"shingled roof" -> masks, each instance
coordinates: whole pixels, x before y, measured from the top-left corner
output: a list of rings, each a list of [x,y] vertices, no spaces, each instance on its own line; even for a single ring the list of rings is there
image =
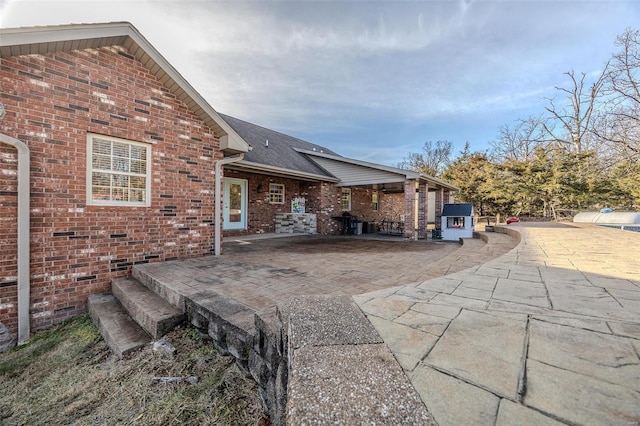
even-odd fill
[[[247,163],[306,174],[329,178],[328,180],[337,180],[332,175],[312,161],[304,154],[297,151],[297,149],[327,153],[334,155],[339,155],[324,147],[269,129],[227,115],[219,114],[253,149],[246,153],[240,165],[247,165]]]
[[[325,147],[312,143],[226,115],[219,115],[253,148],[245,154],[243,160],[230,164],[226,168],[302,179],[307,180],[332,182],[340,186],[399,184],[401,189],[405,179],[419,179],[428,183],[431,187],[457,191],[458,188],[439,179],[411,171],[363,161],[342,156]]]
[[[473,203],[460,203],[458,204],[444,204],[442,214],[442,216],[453,217],[465,217],[473,215]]]

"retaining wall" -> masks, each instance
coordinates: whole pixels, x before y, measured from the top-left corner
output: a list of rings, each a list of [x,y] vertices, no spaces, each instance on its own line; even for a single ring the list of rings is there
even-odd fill
[[[239,303],[227,298],[212,296],[208,292],[208,298],[201,300],[196,295],[186,300],[187,313],[191,322],[201,333],[210,337],[217,350],[226,355],[231,355],[236,359],[239,366],[252,376],[257,383],[264,410],[270,417],[273,425],[285,425],[288,372],[287,347],[288,335],[282,319],[284,315],[281,308],[259,315]]]

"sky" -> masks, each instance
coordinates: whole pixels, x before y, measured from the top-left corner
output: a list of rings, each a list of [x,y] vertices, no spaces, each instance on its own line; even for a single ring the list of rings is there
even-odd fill
[[[596,76],[616,49],[615,38],[627,28],[640,28],[640,0],[511,0],[335,1],[204,1],[175,0],[99,1],[46,1],[0,0],[0,27],[130,21],[217,111],[321,145],[347,157],[393,166],[413,152],[420,152],[426,141],[450,140],[457,154],[468,141],[472,151],[486,151],[504,125],[512,126],[520,119],[542,114],[548,98],[562,99],[555,87],[568,87],[567,71]]]

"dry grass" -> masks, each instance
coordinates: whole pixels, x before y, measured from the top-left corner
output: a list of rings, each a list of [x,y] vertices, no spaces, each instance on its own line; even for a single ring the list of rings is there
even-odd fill
[[[265,422],[257,395],[255,383],[238,369],[232,358],[221,356],[209,342],[203,341],[193,329],[185,326],[174,330],[166,337],[178,349],[172,359],[145,348],[125,360],[119,360],[112,355],[89,318],[74,319],[37,334],[29,344],[0,355],[0,425],[50,425],[54,424],[95,425],[194,425],[213,424],[254,425]],[[161,376],[200,377],[199,383],[153,384],[152,378]]]

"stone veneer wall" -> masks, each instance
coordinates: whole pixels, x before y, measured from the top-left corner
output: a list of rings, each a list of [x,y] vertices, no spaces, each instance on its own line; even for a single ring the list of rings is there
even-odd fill
[[[317,220],[315,214],[305,213],[277,213],[275,219],[275,234],[286,233],[300,233],[315,234],[317,229]]]

